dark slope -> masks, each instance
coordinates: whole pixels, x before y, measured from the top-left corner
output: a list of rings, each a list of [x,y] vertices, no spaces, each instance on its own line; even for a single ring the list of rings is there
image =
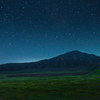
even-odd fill
[[[86,70],[87,71],[91,71],[100,70],[100,63],[95,63],[97,64],[93,64],[89,66]]]
[[[100,57],[92,54],[83,53],[78,51],[71,51],[53,58],[39,61],[38,62],[28,63],[20,63],[16,64],[18,63],[6,64],[0,65],[0,71],[15,71],[29,69],[39,70],[42,71],[40,70],[50,71],[51,69],[51,71],[55,70],[53,71],[60,70],[58,71],[62,70],[66,70],[70,68],[72,69],[76,68],[77,71],[80,66],[80,68],[84,67],[82,68],[87,68],[93,64],[99,63],[100,61]]]
[[[100,75],[100,63],[96,63],[98,64],[94,64],[90,66],[86,69],[87,73],[89,71],[90,72],[91,71],[90,75]]]

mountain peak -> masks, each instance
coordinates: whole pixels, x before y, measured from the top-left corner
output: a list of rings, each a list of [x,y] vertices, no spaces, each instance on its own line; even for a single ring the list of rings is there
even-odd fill
[[[81,53],[83,52],[76,50],[72,50],[74,51],[70,51],[70,53]],[[68,53],[68,52],[67,51],[67,53]]]
[[[64,54],[86,54],[86,53],[76,50],[72,50],[74,51],[67,52]]]

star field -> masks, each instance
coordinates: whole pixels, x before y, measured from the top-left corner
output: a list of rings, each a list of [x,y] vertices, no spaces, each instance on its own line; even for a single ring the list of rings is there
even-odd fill
[[[17,62],[32,62],[43,59],[47,59],[73,50],[77,50],[89,53],[92,53],[97,55],[100,56],[100,10],[100,0],[90,0],[92,1],[86,0],[1,0],[0,3],[0,64],[4,63]]]

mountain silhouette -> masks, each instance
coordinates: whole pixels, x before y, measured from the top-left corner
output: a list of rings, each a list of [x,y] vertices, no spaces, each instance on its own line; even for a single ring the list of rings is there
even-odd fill
[[[93,54],[82,53],[82,52],[76,50],[76,51],[67,52],[67,53],[51,58],[52,59],[47,59],[36,62],[28,63],[12,63],[4,64],[0,65],[0,71],[13,71],[26,70],[30,69],[30,70],[49,71],[66,71],[70,69],[76,70],[78,71],[80,69],[84,69],[84,70],[88,68],[92,65],[95,64],[100,63],[100,57]]]
[[[87,71],[89,71],[100,70],[100,63],[95,63],[97,64],[93,64],[89,66],[86,70]]]

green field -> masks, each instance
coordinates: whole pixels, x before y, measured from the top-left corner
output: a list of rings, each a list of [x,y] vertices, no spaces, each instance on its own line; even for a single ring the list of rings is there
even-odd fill
[[[33,77],[29,78],[31,77],[14,78],[9,78],[5,76],[8,74],[2,74],[1,72],[0,77],[0,100],[100,100],[100,75],[98,74],[94,74],[82,76],[69,76],[51,77]]]

